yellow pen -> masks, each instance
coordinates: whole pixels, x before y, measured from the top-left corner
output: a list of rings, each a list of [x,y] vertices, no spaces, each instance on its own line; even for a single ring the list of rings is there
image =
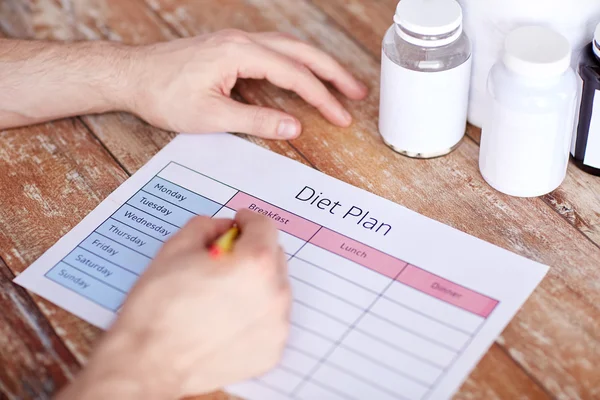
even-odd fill
[[[239,229],[237,226],[233,226],[216,240],[209,248],[209,254],[214,258],[219,258],[222,254],[230,252],[232,250],[235,240],[239,234]]]

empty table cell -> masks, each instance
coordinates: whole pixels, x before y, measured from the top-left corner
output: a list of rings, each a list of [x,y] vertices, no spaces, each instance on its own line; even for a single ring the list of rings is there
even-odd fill
[[[112,216],[112,218],[117,220],[140,231],[149,235],[154,238],[164,242],[178,230],[178,227],[132,207],[130,205],[124,204]]]
[[[95,231],[123,245],[139,252],[151,258],[155,256],[162,245],[162,242],[152,237],[134,229],[114,219],[110,218],[97,228]]]
[[[429,385],[433,384],[443,371],[441,367],[435,365],[416,356],[393,347],[382,341],[359,331],[353,330],[344,338],[340,346],[352,351],[359,353],[366,357],[378,362],[415,379]]]
[[[345,300],[364,309],[370,305],[379,295],[341,277],[335,275],[321,268],[295,258],[292,258],[289,263],[289,271],[290,275],[323,291],[337,297]]]
[[[293,255],[307,242],[292,235],[287,233],[280,230],[278,233],[279,235],[279,243],[282,247],[286,254]]]
[[[318,358],[324,357],[331,349],[334,345],[334,340],[326,339],[319,335],[302,328],[292,325],[290,328],[290,333],[288,341],[288,347],[301,351]]]
[[[477,329],[486,319],[480,316],[438,299],[402,283],[396,282],[388,288],[384,294],[384,297],[389,298],[398,303],[406,305],[408,307],[416,308],[423,313],[434,317],[448,324],[470,333],[474,333]]]
[[[143,191],[139,191],[126,202],[128,204],[157,218],[179,227],[183,227],[188,221],[196,215],[196,214],[186,210],[176,205],[174,205],[151,194]],[[212,215],[216,210],[212,213],[208,215]]]
[[[188,191],[188,199],[182,201],[189,210],[196,212],[193,205],[197,199],[194,199],[194,194],[205,198],[219,204],[224,204],[236,194],[237,190],[230,187],[214,179],[208,177],[202,174],[191,170],[181,165],[175,163],[171,163],[159,173],[157,176],[176,186],[168,188],[183,193],[183,189]]]
[[[327,362],[336,365],[355,376],[365,380],[378,387],[391,393],[395,393],[407,398],[421,398],[427,391],[429,387],[422,383],[390,369],[378,363],[374,362],[344,348],[338,347],[328,358]]]
[[[85,240],[81,242],[80,247],[85,249],[101,258],[106,260],[136,274],[140,275],[152,260],[150,258],[103,236],[93,231]]]
[[[351,397],[349,395],[338,392],[324,384],[319,383],[310,381],[305,382],[295,394],[295,397],[304,400],[352,400],[357,398]]]
[[[393,281],[392,279],[355,262],[310,243],[309,243],[295,256],[310,263],[314,263],[331,272],[376,292],[380,292]]]
[[[487,317],[498,303],[498,301],[472,290],[450,281],[412,265],[408,265],[398,277],[398,281],[421,291],[429,295],[483,317]]]
[[[380,298],[374,306],[370,309],[370,313],[385,318],[398,325],[403,326],[420,335],[442,343],[453,349],[460,350],[463,346],[470,338],[469,334],[459,330],[435,319],[410,309],[384,298]]]
[[[225,205],[235,210],[239,210],[245,208],[266,216],[274,222],[278,229],[293,235],[304,240],[309,240],[320,227],[320,226],[312,222],[273,205],[251,196],[245,193],[239,192]]]
[[[222,207],[213,217],[214,218],[230,219],[234,219],[236,214],[236,212],[235,211],[231,209],[226,207]]]
[[[327,314],[331,315],[348,324],[353,324],[364,311],[358,306],[351,304],[344,300],[333,296],[297,279],[290,279],[291,286],[294,299],[297,301],[322,311]]]
[[[291,322],[299,327],[303,327],[309,330],[318,332],[329,339],[336,340],[340,337],[348,330],[349,326],[333,319],[320,312],[314,310],[296,302],[292,303]]]
[[[442,367],[449,365],[456,355],[456,351],[451,349],[444,345],[414,333],[411,331],[391,323],[372,314],[366,314],[355,327],[355,329],[385,342],[394,347],[425,360]]]
[[[125,292],[129,291],[137,279],[137,275],[130,272],[99,257],[80,247],[77,247],[63,259],[63,262],[97,279]]]
[[[343,371],[338,368],[327,363],[321,365],[312,378],[313,381],[324,384],[337,392],[342,393],[350,399],[357,399],[361,400],[365,399],[374,400],[401,400],[406,398],[381,388],[370,382],[360,379]]]
[[[276,368],[265,374],[258,379],[263,382],[272,388],[275,388],[285,393],[290,393],[295,387],[299,385],[302,380],[302,376],[294,372],[288,371],[282,368]]]
[[[270,400],[284,400],[289,398],[279,390],[270,387],[265,383],[255,380],[244,381],[230,386],[226,388],[226,391],[231,394],[239,396],[243,398],[251,399]]]
[[[121,305],[127,294],[112,288],[105,284],[77,270],[60,261],[57,265],[47,272],[45,276],[60,285],[70,289],[101,306],[110,310],[115,311]]]
[[[287,369],[295,372],[301,375],[305,375],[309,373],[319,362],[319,358],[312,356],[293,348],[287,347],[285,348],[280,364],[283,367]]]

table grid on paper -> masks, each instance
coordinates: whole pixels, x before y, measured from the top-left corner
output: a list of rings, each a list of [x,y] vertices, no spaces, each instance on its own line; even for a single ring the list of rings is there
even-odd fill
[[[247,208],[267,216],[278,225],[281,245],[288,256],[293,298],[290,338],[279,367],[264,376],[230,388],[251,398],[344,399],[366,398],[387,399],[424,399],[466,348],[497,304],[496,300],[447,280],[355,240],[172,161],[101,224],[60,262],[46,273],[46,277],[113,311],[118,310],[130,288],[165,241],[195,215],[232,218],[237,210]]]

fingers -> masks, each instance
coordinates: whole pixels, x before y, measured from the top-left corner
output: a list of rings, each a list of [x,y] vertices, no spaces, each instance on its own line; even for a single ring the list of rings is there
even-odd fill
[[[305,66],[284,55],[265,47],[256,44],[243,46],[240,51],[238,73],[240,78],[265,79],[278,86],[295,92],[307,102],[315,107],[331,122],[340,126],[349,126],[352,120],[350,115],[336,98],[332,95],[321,81]]]
[[[278,274],[280,286],[287,289],[290,285],[289,282],[288,265],[287,261],[288,257],[285,253],[281,247],[279,247],[278,254],[278,264],[279,268],[278,269],[279,274]]]
[[[273,257],[278,249],[278,235],[277,230],[272,222],[266,217],[251,211],[243,209],[236,214],[235,220],[240,229],[240,236],[235,246],[235,251],[242,255],[258,257]]]
[[[216,99],[217,103],[212,113],[216,118],[215,119],[224,125],[215,127],[216,131],[231,131],[271,139],[289,140],[297,137],[301,132],[301,124],[297,119],[281,111],[265,107],[243,104],[226,97],[221,97]]]
[[[161,256],[169,256],[192,250],[205,249],[222,234],[233,225],[233,221],[225,219],[213,219],[209,217],[201,216],[197,216],[192,219],[178,232],[167,241],[161,250]]]
[[[275,286],[280,290],[285,291],[289,291],[289,279],[287,265],[287,256],[281,247],[278,243],[278,232],[274,224],[267,218],[261,215],[251,211],[244,209],[238,212],[236,216],[236,222],[240,228],[241,234],[235,248],[236,253],[242,257],[249,257],[255,261],[255,265],[262,268],[265,267],[274,274],[268,274],[275,278]]]
[[[323,51],[289,35],[278,33],[258,33],[250,36],[253,40],[304,65],[320,78],[331,83],[342,93],[348,97],[356,100],[363,99],[367,94],[368,90],[365,85],[355,78],[348,70],[343,67],[332,57]]]

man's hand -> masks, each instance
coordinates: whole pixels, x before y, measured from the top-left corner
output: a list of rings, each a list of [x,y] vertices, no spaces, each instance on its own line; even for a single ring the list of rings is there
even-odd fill
[[[23,41],[0,39],[0,129],[24,125],[77,115],[113,111],[129,111],[158,127],[179,132],[197,133],[221,131],[230,131],[277,139],[291,139],[300,134],[301,126],[296,118],[282,111],[239,103],[230,98],[231,91],[239,78],[265,79],[278,86],[295,92],[321,112],[330,122],[344,127],[351,123],[351,116],[320,80],[328,81],[351,100],[366,97],[367,89],[334,59],[315,47],[283,33],[247,33],[235,30],[226,30],[211,34],[143,46],[128,46],[110,42],[81,42],[68,44],[57,42]]]
[[[264,79],[278,86],[295,92],[306,101],[315,107],[331,122],[340,126],[348,126],[351,122],[351,116],[318,78],[331,82],[340,92],[353,99],[361,99],[367,94],[366,88],[329,55],[291,36],[279,33],[257,33],[253,34],[232,30],[227,30],[212,34],[153,45],[141,48],[136,58],[140,70],[134,75],[139,76],[136,86],[140,89],[129,109],[156,126],[174,131],[191,133],[229,131],[276,139],[291,139],[300,134],[301,126],[297,119],[279,110],[243,104],[230,99],[231,90],[239,78]]]
[[[267,218],[248,211],[241,211],[236,218],[242,232],[231,254],[224,254],[220,259],[212,259],[206,247],[232,225],[232,221],[196,217],[166,243],[132,290],[118,318],[79,379],[62,393],[62,399],[101,399],[118,397],[132,399],[174,399],[216,390],[226,385],[262,374],[276,364],[284,347],[288,331],[288,316],[291,299],[284,253],[277,243],[277,231]]]

